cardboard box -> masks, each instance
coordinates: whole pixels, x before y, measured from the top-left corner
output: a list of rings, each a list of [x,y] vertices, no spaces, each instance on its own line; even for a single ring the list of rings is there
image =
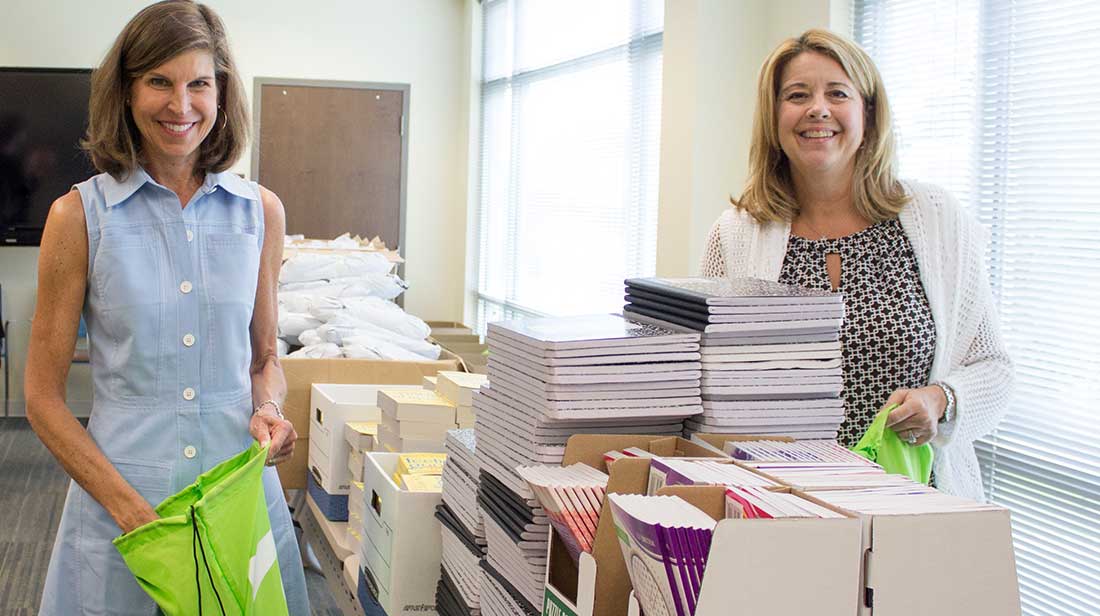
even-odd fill
[[[896,515],[868,515],[836,508],[816,498],[814,492],[791,491],[796,494],[861,521],[856,610],[836,612],[861,615],[916,616],[927,614],[959,616],[977,614],[1018,615],[1021,611],[1009,512],[1005,510],[975,512]],[[698,606],[719,609],[744,604],[746,597],[736,594],[733,584],[707,585],[712,568],[726,570],[739,565],[738,561],[751,562],[753,569],[764,564],[754,551],[751,561],[742,554],[715,552],[714,543]],[[720,450],[727,441],[764,439],[790,441],[789,437],[770,437],[706,434],[695,434],[692,439]],[[772,565],[779,571],[789,571],[791,562],[776,545],[788,539],[781,537],[771,539],[756,551],[768,558],[779,556]],[[820,603],[814,600],[806,611],[774,612],[774,603],[756,603],[756,613],[820,613]],[[767,581],[756,579],[752,571],[737,571],[738,578],[753,579],[761,589]],[[788,575],[778,592],[790,595],[792,586]],[[812,545],[817,536],[808,536],[801,541],[802,545]],[[916,588],[936,589],[932,592],[913,592]],[[821,598],[823,590],[816,589],[813,596]],[[744,542],[754,540],[740,535],[737,540]]]
[[[377,402],[379,390],[421,390],[417,385],[379,385],[314,383],[311,388],[310,441],[309,459],[310,469],[321,488],[332,495],[347,494],[352,478],[347,466],[351,448],[345,434],[347,422],[379,422],[382,414]]]
[[[631,585],[616,534],[612,516],[600,514],[592,553],[582,552],[578,563],[573,561],[560,538],[551,530],[543,610],[558,609],[563,614],[582,616],[620,616],[627,613]],[[574,435],[568,440],[562,464],[566,466],[580,462],[609,473],[607,493],[645,494],[648,486],[649,460],[644,458],[625,458],[606,465],[603,456],[606,451],[637,447],[663,457],[699,457],[729,459],[725,455],[679,437],[644,435]],[[610,511],[605,500],[602,511]]]
[[[859,616],[921,616],[927,614],[941,616],[970,616],[976,614],[1019,616],[1021,609],[1009,511],[1005,509],[977,512],[870,515],[839,510],[857,517],[862,523],[861,543],[862,559]],[[826,506],[811,493],[795,491],[799,496]],[[914,589],[935,589],[929,592],[917,593]]]
[[[435,517],[435,508],[442,501],[440,492],[413,492],[400,489],[390,478],[398,465],[398,454],[374,452],[367,454],[364,471],[364,526],[361,565],[366,574],[370,593],[389,616],[422,616],[425,612],[434,613],[436,588],[439,577],[441,557],[441,530],[439,521]]]
[[[460,322],[454,321],[426,321],[427,324],[431,330],[432,335],[451,335],[474,334],[472,328]]]
[[[786,436],[777,436],[771,435],[767,436],[726,434],[702,433],[694,433],[690,440],[711,450],[726,455],[724,448],[726,442],[735,441],[745,441],[768,440],[783,442],[795,442],[794,438]]]
[[[301,489],[305,486],[308,469],[310,397],[312,383],[349,383],[372,384],[391,383],[417,385],[421,383],[423,376],[433,375],[442,370],[455,370],[459,368],[458,357],[444,351],[439,360],[410,362],[406,361],[336,359],[280,358],[287,385],[287,393],[283,410],[287,418],[292,421],[298,436],[293,456],[277,467],[284,489]]]
[[[717,520],[696,610],[696,616],[731,614],[782,616],[853,616],[857,611],[860,597],[861,533],[860,519],[853,517],[828,519],[816,518],[725,519],[725,486],[669,486],[658,491],[658,495],[673,495],[684,499]],[[790,489],[780,488],[773,490],[791,493]]]

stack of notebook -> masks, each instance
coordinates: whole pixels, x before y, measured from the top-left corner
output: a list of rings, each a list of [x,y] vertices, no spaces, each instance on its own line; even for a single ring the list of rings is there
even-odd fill
[[[645,615],[689,616],[694,614],[716,520],[678,497],[609,494],[608,498],[621,548],[636,598]]]
[[[726,490],[725,518],[758,518],[767,519],[792,517],[831,518],[844,518],[844,515],[790,493],[775,492],[756,487],[733,487]]]
[[[479,472],[476,465],[474,429],[448,431],[445,443],[447,458],[442,477],[442,501],[435,514],[441,523],[442,541],[442,574],[437,591],[437,611],[445,616],[472,616],[480,613],[480,561],[484,556],[486,543],[484,528],[476,497]]]
[[[843,385],[839,334],[844,312],[842,294],[809,289],[756,279],[677,279],[643,278],[626,280],[625,317],[678,330],[702,332],[702,416],[686,422],[688,432],[776,435],[789,435],[798,438],[835,438],[845,413],[840,395]]]
[[[666,486],[687,485],[750,486],[757,487],[779,487],[778,483],[752,471],[733,464],[704,460],[665,458],[652,458],[650,464],[647,494],[654,494],[661,488]]]
[[[481,564],[481,584],[482,594],[481,613],[485,616],[537,616],[543,612],[534,609],[525,598],[508,579],[484,559]]]
[[[947,513],[1002,510],[999,506],[975,501],[962,497],[947,494],[923,485],[914,483],[904,486],[885,486],[855,490],[840,490],[816,492],[812,496],[829,504],[850,511],[870,515],[895,515],[937,513]]]
[[[758,463],[752,464],[758,472],[765,474],[785,485],[806,491],[841,489],[854,489],[889,486],[909,487],[922,485],[903,475],[886,473],[880,466],[857,463],[851,465],[807,463],[776,462],[778,463]]]
[[[845,448],[833,440],[778,441],[774,440],[745,440],[743,441],[726,441],[724,448],[726,454],[751,466],[763,463],[817,463],[823,466],[868,466],[877,467],[877,464]]]
[[[551,524],[562,540],[573,559],[577,560],[581,552],[591,552],[594,546],[597,527],[608,480],[608,475],[585,464],[578,463],[566,467],[550,466],[526,466],[517,468],[517,472],[530,486],[543,510],[547,513]]]
[[[550,521],[528,485],[516,473],[517,466],[562,464],[567,439],[575,433],[606,433],[672,435],[682,432],[683,418],[701,413],[699,334],[675,333],[661,328],[629,322],[616,314],[493,322],[488,327],[489,360],[487,369],[490,383],[472,395],[477,435],[477,459],[481,474],[478,499],[484,511],[489,564],[512,584],[534,610],[541,612]]]

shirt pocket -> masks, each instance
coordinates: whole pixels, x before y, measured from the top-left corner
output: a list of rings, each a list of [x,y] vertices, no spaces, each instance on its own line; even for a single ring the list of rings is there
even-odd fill
[[[106,373],[110,376],[113,392],[121,399],[146,399],[156,394],[160,369],[160,340],[163,323],[163,301],[161,285],[161,268],[163,264],[151,239],[139,233],[103,236],[96,251],[92,280],[96,294],[95,303],[104,324],[110,347],[106,355],[108,363]]]
[[[131,234],[104,235],[99,242],[94,260],[93,279],[101,308],[109,310],[123,307],[159,303],[163,300],[159,291],[160,263],[151,239],[136,231]]]
[[[257,286],[260,254],[257,235],[244,233],[207,233],[204,238],[204,269],[207,295],[213,304],[237,303],[246,304],[251,307],[255,300]]]
[[[235,394],[250,389],[249,366],[251,362],[251,340],[249,331],[257,289],[260,255],[257,236],[245,233],[207,233],[203,241],[203,269],[206,295],[208,299],[208,343],[204,350],[204,381],[207,392],[221,394]]]

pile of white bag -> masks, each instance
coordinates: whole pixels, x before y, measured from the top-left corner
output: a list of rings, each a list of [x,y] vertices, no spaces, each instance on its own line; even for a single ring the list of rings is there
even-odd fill
[[[406,313],[392,301],[408,287],[392,270],[394,266],[384,255],[376,252],[327,251],[317,252],[300,251],[282,263],[279,280],[279,315],[278,330],[280,355],[287,355],[290,347],[302,346],[287,356],[294,357],[325,358],[343,357],[369,359],[438,360],[441,348],[426,341],[431,329],[420,319]]]

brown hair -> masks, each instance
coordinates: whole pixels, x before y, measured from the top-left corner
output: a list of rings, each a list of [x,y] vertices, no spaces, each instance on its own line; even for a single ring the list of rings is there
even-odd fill
[[[221,117],[200,145],[197,166],[199,172],[218,172],[226,170],[239,159],[249,138],[249,116],[244,88],[229,48],[224,23],[209,7],[189,0],[164,0],[146,7],[131,19],[120,33],[101,64],[92,74],[88,129],[81,144],[98,170],[121,180],[142,162],[141,137],[126,103],[133,80],[182,53],[194,50],[207,50],[213,55]]]
[[[780,147],[776,108],[782,72],[787,63],[802,53],[811,52],[822,54],[836,61],[853,81],[863,100],[865,125],[863,142],[857,151],[854,166],[852,193],[855,209],[870,222],[878,222],[896,216],[909,200],[896,175],[895,143],[888,102],[882,78],[869,56],[855,43],[828,30],[810,29],[800,36],[783,41],[766,60],[760,72],[750,154],[749,176],[740,199],[731,199],[732,203],[752,215],[758,222],[791,221],[801,209],[795,195],[788,159]]]

